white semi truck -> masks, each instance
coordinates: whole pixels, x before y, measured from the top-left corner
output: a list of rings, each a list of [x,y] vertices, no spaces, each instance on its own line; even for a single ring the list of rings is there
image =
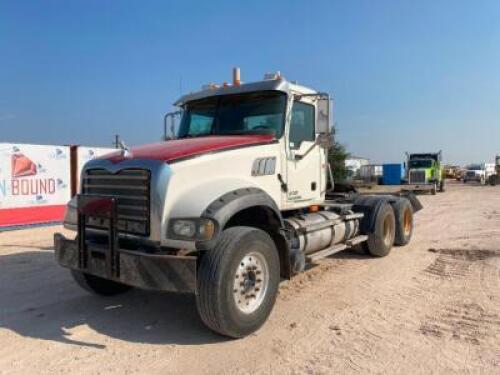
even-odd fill
[[[407,245],[413,233],[413,213],[422,208],[419,202],[410,192],[405,196],[360,195],[353,191],[339,192],[332,178],[328,162],[328,150],[331,139],[330,95],[287,81],[278,74],[266,76],[263,81],[244,84],[239,80],[239,70],[234,70],[233,85],[214,86],[182,97],[175,103],[184,113],[174,140],[123,150],[86,163],[81,176],[81,190],[68,205],[64,225],[78,233],[74,239],[58,234],[54,237],[56,258],[61,265],[70,269],[75,281],[87,290],[102,295],[115,295],[134,287],[151,290],[195,293],[199,316],[209,328],[223,335],[238,338],[256,331],[267,319],[275,302],[280,281],[305,270],[306,264],[348,248],[356,247],[370,255],[378,257],[387,255],[394,245]]]
[[[490,177],[495,174],[495,164],[491,163],[482,163],[480,164],[472,164],[467,166],[463,179],[464,184],[465,183],[473,181],[474,182],[478,182],[484,185],[490,181]]]

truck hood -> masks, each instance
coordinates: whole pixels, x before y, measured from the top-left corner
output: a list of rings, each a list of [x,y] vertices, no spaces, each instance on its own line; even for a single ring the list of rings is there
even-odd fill
[[[157,160],[167,162],[173,162],[213,152],[233,149],[243,147],[266,144],[270,143],[275,140],[273,135],[233,135],[229,136],[211,136],[179,139],[140,146],[131,148],[130,152],[124,154],[120,151],[108,154],[100,158],[106,160],[116,163],[126,160],[142,159]]]

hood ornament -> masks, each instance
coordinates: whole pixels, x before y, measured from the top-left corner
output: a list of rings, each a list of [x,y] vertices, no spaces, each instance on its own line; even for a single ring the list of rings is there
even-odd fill
[[[119,139],[117,142],[117,145],[120,149],[121,155],[123,158],[127,158],[132,156],[132,154],[129,147],[127,146],[123,140]]]

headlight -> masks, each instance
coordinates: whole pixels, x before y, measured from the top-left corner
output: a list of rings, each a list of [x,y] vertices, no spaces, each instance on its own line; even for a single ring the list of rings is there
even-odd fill
[[[210,240],[213,236],[215,232],[215,225],[213,221],[209,219],[196,218],[190,219],[172,219],[169,224],[169,230],[168,237],[175,239],[188,240]]]
[[[194,221],[186,220],[177,220],[173,222],[172,229],[173,233],[178,236],[191,238],[195,236],[196,232],[196,224]]]

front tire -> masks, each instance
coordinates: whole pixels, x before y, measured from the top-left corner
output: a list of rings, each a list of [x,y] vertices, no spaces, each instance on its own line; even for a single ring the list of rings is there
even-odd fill
[[[280,266],[278,252],[274,243],[270,236],[262,230],[250,227],[231,227],[223,231],[218,243],[214,249],[208,251],[201,257],[197,280],[198,293],[196,297],[197,307],[201,319],[207,327],[220,334],[234,338],[240,338],[256,331],[264,324],[271,312],[276,300],[280,278]]]
[[[89,292],[95,294],[103,296],[111,296],[124,293],[130,290],[133,287],[123,284],[119,283],[79,271],[75,270],[71,270],[71,274],[73,278],[80,287]]]

